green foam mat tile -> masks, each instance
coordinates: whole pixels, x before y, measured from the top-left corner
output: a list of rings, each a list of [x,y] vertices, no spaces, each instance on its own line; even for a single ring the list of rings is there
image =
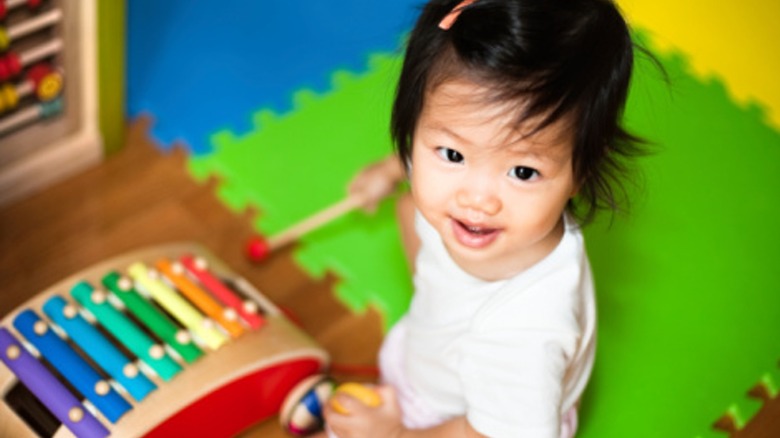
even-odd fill
[[[366,74],[356,75],[337,71],[333,76],[332,91],[319,95],[303,89],[293,96],[295,111],[281,115],[261,110],[253,118],[254,131],[239,137],[226,130],[212,136],[214,153],[201,157],[191,157],[190,169],[197,178],[217,173],[221,180],[217,195],[236,211],[253,205],[260,212],[255,227],[265,236],[271,235],[343,198],[349,181],[363,167],[392,153],[389,131],[390,108],[400,64],[398,57],[375,55],[370,60]],[[307,272],[317,278],[331,271],[339,279],[335,292],[353,310],[363,310],[369,305],[375,306],[383,315],[388,328],[407,307],[412,292],[409,271],[403,256],[394,210],[394,199],[383,203],[375,215],[367,216],[361,212],[352,212],[301,238],[295,258]]]
[[[728,438],[728,434],[725,432],[714,430],[709,430],[707,431],[699,434],[692,438]]]
[[[772,397],[777,397],[780,393],[780,367],[776,362],[774,366],[769,368],[762,378],[766,383],[769,389]]]
[[[755,411],[755,406],[742,400],[761,374],[780,357],[780,288],[780,274],[775,266],[780,257],[780,229],[775,224],[780,208],[780,134],[767,125],[759,107],[741,107],[730,100],[725,86],[717,81],[702,83],[690,74],[683,55],[660,58],[672,81],[667,85],[648,61],[640,59],[625,114],[630,128],[653,142],[654,154],[639,160],[644,174],[642,188],[632,188],[633,208],[628,217],[604,217],[584,230],[599,296],[599,347],[596,369],[583,406],[581,437],[619,437],[630,431],[634,437],[692,437],[707,432],[711,424],[733,405],[747,418]]]

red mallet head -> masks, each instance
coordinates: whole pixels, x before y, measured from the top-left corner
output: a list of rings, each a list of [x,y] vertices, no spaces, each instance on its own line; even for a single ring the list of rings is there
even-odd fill
[[[250,261],[255,262],[260,262],[265,260],[269,255],[271,251],[267,241],[262,237],[258,235],[252,237],[248,240],[245,248],[246,254]]]

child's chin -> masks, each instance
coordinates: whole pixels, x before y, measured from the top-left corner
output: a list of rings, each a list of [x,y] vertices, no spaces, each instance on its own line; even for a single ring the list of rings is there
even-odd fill
[[[494,245],[484,248],[474,248],[462,245],[458,241],[444,244],[451,257],[461,268],[470,273],[479,277],[483,277],[474,273],[481,272],[486,267],[493,265],[494,252],[492,249]]]

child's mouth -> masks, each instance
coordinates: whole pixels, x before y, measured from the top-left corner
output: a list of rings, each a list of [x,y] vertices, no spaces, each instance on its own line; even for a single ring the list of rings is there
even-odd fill
[[[500,232],[500,229],[465,223],[454,218],[452,221],[454,234],[459,243],[470,248],[481,248],[486,246],[493,242],[498,236]]]

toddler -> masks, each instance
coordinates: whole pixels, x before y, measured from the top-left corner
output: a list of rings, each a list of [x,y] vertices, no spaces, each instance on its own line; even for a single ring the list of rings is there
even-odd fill
[[[474,436],[548,438],[573,437],[576,431],[578,403],[593,368],[596,320],[593,280],[580,228],[600,207],[614,208],[621,159],[637,152],[637,140],[620,126],[632,69],[634,47],[626,23],[610,0],[432,0],[425,6],[411,34],[393,108],[391,129],[399,154],[368,168],[355,179],[349,190],[376,203],[408,175],[411,195],[398,203],[405,246],[414,267],[414,296],[408,311],[388,333],[379,356],[382,384],[376,387],[384,403],[370,408],[345,395],[336,395],[349,414],[324,409],[329,432],[341,438],[359,437]]]

